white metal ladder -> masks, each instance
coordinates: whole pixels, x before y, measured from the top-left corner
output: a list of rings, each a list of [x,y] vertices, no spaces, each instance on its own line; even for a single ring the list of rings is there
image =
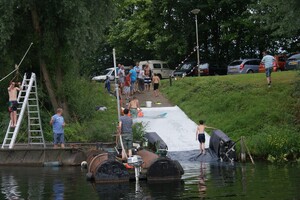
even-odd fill
[[[10,150],[14,147],[17,136],[26,110],[27,110],[28,120],[28,145],[43,145],[45,148],[45,142],[41,122],[38,97],[37,89],[36,76],[33,72],[30,74],[25,74],[20,89],[18,96],[18,108],[17,113],[18,117],[16,127],[11,127],[12,122],[10,121],[8,126],[4,140],[2,146],[2,148],[8,147]],[[29,77],[27,76],[32,75]]]

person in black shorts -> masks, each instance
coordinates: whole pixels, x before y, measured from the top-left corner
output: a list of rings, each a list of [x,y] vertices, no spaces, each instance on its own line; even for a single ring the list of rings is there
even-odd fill
[[[156,74],[155,73],[152,79],[154,91],[154,95],[155,97],[159,96],[159,89],[158,91],[159,87],[160,79],[158,75]]]
[[[206,154],[205,149],[205,128],[209,128],[214,129],[216,128],[206,126],[205,124],[204,126],[204,120],[199,120],[199,125],[197,127],[196,136],[196,140],[198,140],[200,144],[200,156],[203,152],[204,156]]]
[[[16,83],[11,81],[9,87],[8,86],[9,101],[9,105],[8,110],[10,114],[10,121],[11,119],[10,125],[11,127],[15,127],[17,123],[17,106],[18,108],[17,95],[18,91],[20,91],[19,85],[20,87],[21,83]]]

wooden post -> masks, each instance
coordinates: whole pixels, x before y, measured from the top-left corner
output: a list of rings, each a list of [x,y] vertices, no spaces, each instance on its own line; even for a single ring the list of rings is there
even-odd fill
[[[248,154],[253,165],[254,164],[255,164],[253,159],[247,146],[246,143],[244,143]]]
[[[247,161],[246,160],[245,145],[244,144],[244,136],[241,136],[241,161],[243,162]]]

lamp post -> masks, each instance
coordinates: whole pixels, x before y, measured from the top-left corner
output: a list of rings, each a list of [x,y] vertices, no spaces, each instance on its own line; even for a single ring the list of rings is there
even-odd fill
[[[199,52],[199,48],[198,33],[198,26],[197,19],[197,15],[200,11],[200,9],[194,9],[190,12],[193,13],[195,15],[195,19],[196,31],[196,43],[197,47],[196,45],[197,51],[197,65],[199,71],[200,61]]]

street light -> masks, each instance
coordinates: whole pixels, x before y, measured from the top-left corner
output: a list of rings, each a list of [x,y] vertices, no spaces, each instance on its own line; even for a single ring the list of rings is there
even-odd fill
[[[198,33],[198,26],[197,19],[197,15],[200,11],[200,9],[194,9],[190,12],[193,13],[195,16],[196,32],[196,42],[197,48],[196,46],[197,50],[197,64],[198,70],[200,65],[199,49]]]

